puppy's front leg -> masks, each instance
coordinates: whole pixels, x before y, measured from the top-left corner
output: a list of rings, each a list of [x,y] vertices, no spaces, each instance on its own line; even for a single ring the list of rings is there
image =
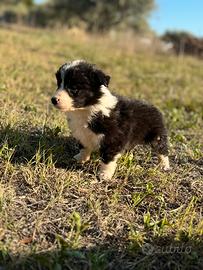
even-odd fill
[[[99,179],[102,180],[110,180],[113,176],[116,169],[117,162],[118,158],[122,155],[119,152],[119,150],[114,149],[114,151],[112,151],[112,147],[102,147],[101,150],[101,156],[102,160],[99,171]]]
[[[91,150],[87,148],[82,148],[84,149],[81,149],[79,153],[73,157],[75,158],[78,163],[83,163],[89,160],[89,158],[90,160]]]
[[[99,179],[102,180],[110,180],[112,178],[116,168],[117,163],[116,162],[117,160],[115,156],[115,160],[109,162],[105,164],[104,162],[101,163],[99,173]]]

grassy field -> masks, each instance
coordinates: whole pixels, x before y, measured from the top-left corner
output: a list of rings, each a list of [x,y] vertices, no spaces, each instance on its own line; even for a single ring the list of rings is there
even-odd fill
[[[116,42],[103,38],[95,38],[66,31],[34,30],[23,28],[0,28],[0,35],[0,155],[0,269],[65,269],[76,270],[90,269],[94,270],[117,269],[203,269],[203,221],[202,217],[203,195],[202,183],[203,176],[203,62],[196,59],[153,54],[149,52],[134,52],[125,48],[118,48]],[[96,176],[99,163],[98,155],[94,154],[91,161],[83,166],[76,165],[72,158],[78,151],[77,143],[70,135],[64,115],[50,106],[50,98],[56,87],[54,74],[58,66],[67,61],[81,58],[95,63],[112,76],[110,89],[124,95],[147,100],[160,108],[165,116],[170,138],[170,159],[172,169],[170,173],[162,172],[157,165],[157,160],[148,148],[138,147],[120,158],[115,176],[110,182],[98,182]]]

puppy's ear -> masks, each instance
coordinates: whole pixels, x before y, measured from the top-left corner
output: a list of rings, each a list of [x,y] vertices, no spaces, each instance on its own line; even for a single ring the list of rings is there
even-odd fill
[[[110,80],[110,76],[103,73],[103,71],[96,69],[92,71],[92,78],[94,82],[95,85],[98,86],[104,85],[104,86],[108,87]]]

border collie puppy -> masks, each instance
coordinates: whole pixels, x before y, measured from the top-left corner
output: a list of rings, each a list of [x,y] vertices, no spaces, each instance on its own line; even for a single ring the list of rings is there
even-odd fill
[[[116,169],[116,161],[123,151],[131,149],[137,144],[150,144],[159,157],[164,170],[169,170],[167,134],[162,115],[158,109],[152,105],[139,100],[125,98],[112,93],[108,88],[110,77],[101,70],[83,60],[78,60],[63,64],[56,73],[57,85],[57,91],[51,99],[54,106],[67,114],[68,123],[73,135],[81,144],[81,150],[74,158],[79,162],[84,162],[89,160],[92,151],[100,149],[101,164],[99,172],[100,179],[111,179]]]

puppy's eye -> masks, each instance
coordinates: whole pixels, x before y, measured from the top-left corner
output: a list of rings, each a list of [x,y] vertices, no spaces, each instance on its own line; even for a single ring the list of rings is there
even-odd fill
[[[70,95],[75,96],[78,94],[79,90],[77,88],[73,87],[71,88],[69,88],[68,91]]]

